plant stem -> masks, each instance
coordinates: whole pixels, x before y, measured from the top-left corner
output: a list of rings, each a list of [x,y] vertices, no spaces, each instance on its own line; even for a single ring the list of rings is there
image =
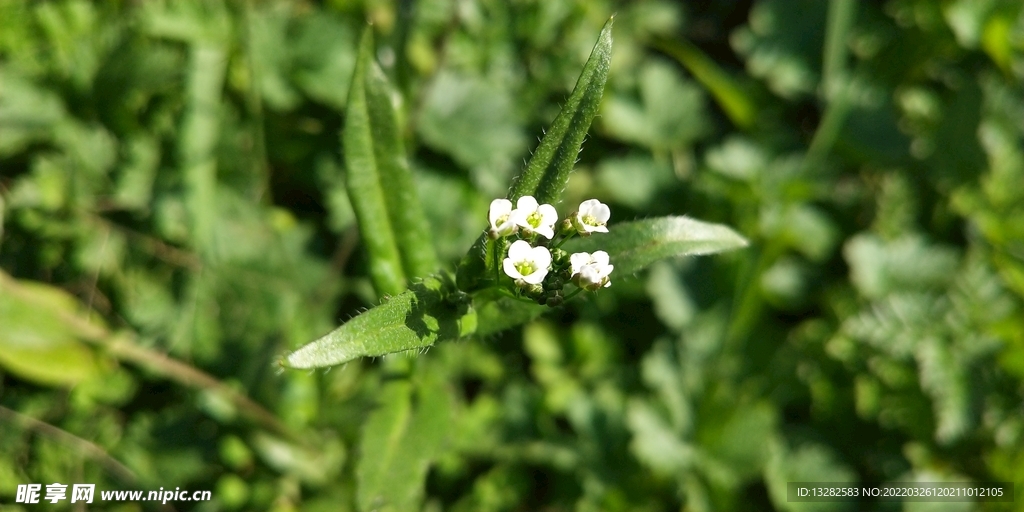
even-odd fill
[[[81,452],[88,457],[96,459],[112,474],[126,483],[133,483],[137,481],[137,475],[125,465],[107,453],[105,449],[94,443],[41,420],[25,415],[0,405],[0,417],[11,423],[19,424],[25,429],[34,431],[68,445]]]
[[[564,297],[563,302],[567,302],[578,295],[583,291],[583,288],[578,288],[572,292]]]
[[[559,248],[576,234],[576,230],[572,230],[566,235],[564,237],[558,244],[553,247],[553,249],[557,249]]]
[[[144,366],[162,376],[186,386],[204,389],[221,395],[233,404],[240,412],[265,428],[293,442],[303,444],[304,440],[282,422],[272,413],[243,393],[231,387],[199,369],[161,353],[138,345],[135,333],[129,332],[114,333],[104,326],[82,315],[58,313],[62,322],[73,329],[84,340],[95,344],[106,350],[117,359],[132,362]],[[5,291],[14,294],[19,294],[22,289],[18,280],[0,271],[0,283]]]
[[[495,289],[502,295],[509,298],[522,302],[532,304],[537,304],[535,301],[525,298],[510,292],[503,288],[496,286]]]

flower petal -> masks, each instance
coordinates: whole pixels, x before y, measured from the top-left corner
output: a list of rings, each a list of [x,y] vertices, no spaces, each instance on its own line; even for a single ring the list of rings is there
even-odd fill
[[[549,225],[554,225],[558,220],[557,212],[553,206],[549,204],[543,204],[538,207],[538,212],[540,213],[542,220],[542,224]]]
[[[531,258],[534,263],[538,268],[546,270],[551,264],[552,258],[550,251],[545,247],[536,247],[532,249]]]
[[[517,204],[517,209],[524,210],[527,215],[537,210],[538,206],[537,200],[532,196],[523,196],[518,199]]]
[[[601,203],[596,199],[589,199],[582,202],[579,207],[578,212],[585,214],[589,214],[592,208]]]
[[[607,252],[599,250],[600,251],[596,251],[590,255],[591,263],[596,264],[602,267],[607,266],[609,262],[609,256]]]
[[[542,283],[548,272],[547,268],[544,267],[539,269],[527,276],[523,276],[522,280],[529,284],[536,285]]]
[[[570,256],[571,274],[573,275],[578,274],[583,266],[588,264],[591,258],[590,254],[586,253],[574,253]]]
[[[599,223],[604,224],[610,219],[610,208],[606,205],[602,203],[598,202],[591,210],[590,213]]]
[[[495,199],[490,204],[488,215],[489,221],[494,227],[498,218],[504,216],[509,215],[512,211],[512,202],[506,199]]]
[[[508,259],[511,259],[515,263],[526,260],[530,258],[532,248],[529,243],[523,240],[517,240],[508,248]]]

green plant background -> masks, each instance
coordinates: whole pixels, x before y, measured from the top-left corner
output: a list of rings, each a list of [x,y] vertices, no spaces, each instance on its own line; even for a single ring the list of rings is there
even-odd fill
[[[1020,510],[1024,465],[1024,11],[1016,0],[951,0],[698,2],[582,0],[269,1],[0,1],[0,504],[12,510],[17,483],[95,483],[98,489],[211,489],[213,502],[173,504],[179,510],[801,510]],[[571,90],[606,19],[615,13],[615,46],[605,96],[558,209],[563,215],[590,196],[612,205],[612,223],[677,214],[732,226],[752,243],[746,250],[662,262],[634,275],[614,275],[613,287],[514,329],[435,346],[425,353],[360,360],[326,371],[281,371],[276,360],[379,302],[346,186],[341,135],[359,36],[371,20],[381,69],[400,92],[398,124],[439,262],[452,268],[485,228],[488,201],[502,196]],[[786,481],[847,481],[865,484],[904,481],[1016,481],[1016,503],[788,503]],[[145,503],[125,503],[119,509],[156,509]]]

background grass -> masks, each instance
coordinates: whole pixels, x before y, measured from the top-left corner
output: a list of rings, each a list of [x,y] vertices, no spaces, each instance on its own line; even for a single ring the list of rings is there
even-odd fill
[[[1021,510],[1024,455],[1024,8],[1016,0],[764,1],[697,2],[584,0],[266,1],[0,1],[0,503],[12,508],[18,483],[95,483],[98,489],[212,489],[213,502],[173,504],[179,510]],[[485,227],[487,203],[501,196],[570,91],[603,24],[615,12],[615,47],[605,97],[558,211],[563,215],[590,196],[612,205],[612,223],[660,215],[685,215],[733,226],[752,246],[726,255],[667,261],[525,326],[480,339],[437,345],[425,354],[362,361],[316,373],[275,370],[274,360],[378,302],[346,189],[340,136],[359,34],[373,22],[379,63],[401,93],[400,128],[440,261],[451,268]],[[788,503],[786,481],[844,481],[871,484],[898,481],[1016,481],[1016,503]]]

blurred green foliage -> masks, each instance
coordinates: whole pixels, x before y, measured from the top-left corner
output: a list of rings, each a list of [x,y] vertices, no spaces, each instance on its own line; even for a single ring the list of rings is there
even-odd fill
[[[175,503],[175,508],[202,510],[838,510],[845,504],[788,503],[786,481],[1013,481],[1024,492],[1024,10],[1016,0],[762,1],[681,4],[665,0],[220,2],[211,0],[124,2],[0,0],[0,503],[11,503],[18,483],[96,483],[98,489],[212,489],[210,503]],[[378,302],[349,193],[341,148],[360,32],[372,20],[376,59],[399,92],[397,128],[440,262],[452,267],[480,235],[488,202],[501,195],[566,100],[603,24],[615,12],[614,52],[603,102],[559,210],[594,196],[613,206],[612,224],[659,215],[685,215],[733,226],[752,242],[747,249],[721,256],[662,262],[522,329],[434,346],[427,354],[355,361],[327,372],[276,371],[273,361]],[[863,502],[843,510],[921,510],[920,504]],[[956,510],[1019,510],[1019,504],[962,503]]]

